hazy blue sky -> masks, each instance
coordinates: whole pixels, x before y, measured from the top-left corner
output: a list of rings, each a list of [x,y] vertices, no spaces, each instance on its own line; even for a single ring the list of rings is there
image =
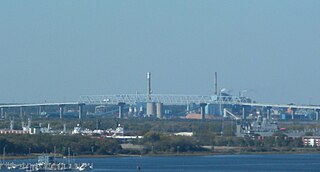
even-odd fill
[[[3,0],[0,3],[0,102],[35,102],[72,100],[76,101],[80,95],[134,93],[138,91],[142,93],[147,92],[146,72],[150,71],[152,75],[154,93],[173,94],[197,94],[204,95],[213,93],[213,79],[215,70],[219,75],[219,88],[229,88],[234,95],[240,90],[249,90],[247,94],[260,102],[289,103],[305,104],[307,103],[320,104],[320,0],[230,0],[226,1],[202,0],[181,0],[109,1],[105,0],[95,1],[67,0],[47,1]]]

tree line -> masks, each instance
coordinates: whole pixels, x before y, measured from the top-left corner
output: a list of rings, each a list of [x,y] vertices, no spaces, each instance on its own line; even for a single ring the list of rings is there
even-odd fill
[[[183,120],[179,119],[163,120],[149,118],[141,119],[122,119],[100,118],[85,119],[82,123],[83,128],[96,129],[96,128],[103,129],[114,128],[119,124],[123,125],[127,135],[143,135],[144,139],[125,140],[121,140],[101,138],[76,135],[50,135],[46,134],[34,135],[0,135],[0,149],[5,147],[6,153],[13,155],[25,155],[31,153],[51,153],[55,152],[63,155],[67,155],[70,148],[72,154],[83,154],[104,155],[127,154],[146,154],[150,153],[155,154],[167,153],[210,152],[215,151],[212,149],[207,149],[203,146],[220,146],[241,147],[246,151],[272,151],[276,149],[287,149],[303,147],[301,138],[291,139],[286,136],[284,132],[276,132],[270,137],[259,138],[258,136],[254,137],[234,137],[234,126],[232,121],[210,120]],[[41,123],[45,126],[49,122],[53,129],[57,129],[62,128],[63,124],[67,124],[69,132],[79,121],[66,119],[60,120],[52,120],[48,121],[43,119],[34,119],[32,125],[36,125]],[[143,146],[143,150],[124,150],[121,146],[122,143],[130,143]],[[193,137],[176,136],[172,134],[177,132],[193,132]],[[0,126],[8,125],[8,121],[0,121]]]
[[[92,138],[84,136],[78,135],[72,135],[68,136],[64,135],[17,135],[10,134],[6,135],[0,135],[0,148],[5,148],[6,154],[13,155],[26,155],[32,153],[56,153],[64,155],[68,155],[70,149],[71,154],[100,154],[104,155],[113,154],[117,154],[121,152],[121,147],[117,140]]]

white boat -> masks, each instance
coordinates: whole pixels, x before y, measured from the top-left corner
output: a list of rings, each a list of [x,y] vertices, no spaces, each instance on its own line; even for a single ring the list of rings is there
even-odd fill
[[[78,168],[79,171],[85,171],[93,169],[92,168],[92,164],[86,163],[82,163]]]

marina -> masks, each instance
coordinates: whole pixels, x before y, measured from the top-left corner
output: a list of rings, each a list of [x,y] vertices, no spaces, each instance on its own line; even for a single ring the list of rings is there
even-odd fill
[[[94,163],[94,168],[90,172],[101,171],[112,171],[131,172],[135,171],[158,172],[162,171],[179,172],[183,171],[186,172],[192,172],[196,171],[207,172],[218,171],[228,172],[267,171],[276,171],[280,172],[295,171],[315,171],[320,168],[320,154],[272,154],[266,155],[252,154],[250,155],[218,155],[196,156],[167,156],[151,157],[147,156],[125,157],[92,158],[77,158],[78,164],[82,164],[84,162],[90,162]],[[19,169],[18,167],[15,169],[1,169],[0,172],[27,171],[24,169]],[[28,160],[16,160],[15,164],[31,163],[30,159]],[[78,168],[64,171],[80,171]]]
[[[17,163],[13,162],[1,162],[0,167],[1,170],[16,171],[36,172],[37,171],[83,171],[92,170],[93,168],[93,163],[88,163],[84,162],[80,163],[71,162],[71,158],[67,158],[66,162],[58,162],[54,156],[48,155],[40,155],[42,156],[38,156],[38,161],[34,163],[35,162],[21,162]]]

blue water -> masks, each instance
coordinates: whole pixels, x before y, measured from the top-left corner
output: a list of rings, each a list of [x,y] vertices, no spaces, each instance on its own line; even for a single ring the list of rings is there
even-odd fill
[[[191,172],[195,171],[200,172],[209,172],[213,171],[234,172],[259,171],[270,171],[275,172],[279,171],[283,172],[288,171],[288,172],[297,171],[320,171],[320,154],[292,154],[288,155],[226,155],[204,156],[185,156],[163,157],[125,157],[103,158],[79,158],[74,161],[79,162],[87,162],[94,163],[94,168],[93,172],[113,171],[118,172],[137,172],[137,166],[141,167],[140,172],[161,172],[165,171],[170,172]]]

